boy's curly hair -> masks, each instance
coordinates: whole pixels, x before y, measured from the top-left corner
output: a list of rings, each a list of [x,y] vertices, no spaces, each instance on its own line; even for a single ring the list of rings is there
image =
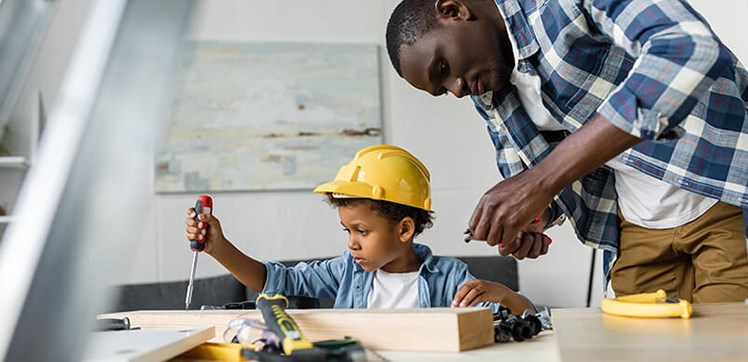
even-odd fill
[[[387,201],[364,198],[336,198],[328,192],[326,200],[331,206],[336,208],[343,207],[354,204],[363,203],[368,204],[371,209],[381,216],[389,220],[391,223],[396,224],[406,217],[411,217],[414,221],[415,226],[414,237],[418,235],[424,230],[433,226],[433,217],[430,212],[414,207],[395,203]]]

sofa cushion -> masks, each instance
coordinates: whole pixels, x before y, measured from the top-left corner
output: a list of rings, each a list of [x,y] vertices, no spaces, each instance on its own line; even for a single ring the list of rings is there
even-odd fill
[[[501,256],[477,256],[473,257],[457,257],[461,260],[468,264],[468,269],[475,278],[498,282],[503,284],[515,291],[519,291],[519,284],[517,262],[515,258],[509,256],[505,257]]]
[[[185,306],[185,299],[188,281],[177,281],[175,282],[168,282],[126,285],[117,287],[119,295],[112,307],[112,312],[140,310],[183,310]],[[196,279],[193,288],[193,294],[190,308],[197,310],[203,305],[222,305],[231,301],[244,300],[246,288],[231,275],[228,274],[209,278]]]

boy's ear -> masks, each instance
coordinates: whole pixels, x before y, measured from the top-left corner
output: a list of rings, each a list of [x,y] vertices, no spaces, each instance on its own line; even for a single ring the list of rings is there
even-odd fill
[[[399,238],[401,242],[406,242],[412,239],[414,235],[415,231],[415,223],[412,217],[404,217],[400,222],[398,226]]]
[[[446,20],[468,20],[472,17],[471,11],[466,5],[463,0],[435,0],[435,6],[437,14],[437,18],[443,21]]]

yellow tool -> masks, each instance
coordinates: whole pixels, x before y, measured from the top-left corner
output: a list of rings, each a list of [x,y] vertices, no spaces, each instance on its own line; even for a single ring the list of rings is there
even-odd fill
[[[604,313],[613,315],[646,318],[656,318],[679,317],[685,319],[690,318],[692,311],[691,304],[685,300],[674,298],[669,298],[664,290],[659,290],[654,293],[644,293],[620,297],[612,299],[610,298],[604,299],[601,303],[601,308]]]
[[[180,359],[216,360],[223,361],[231,361],[240,362],[243,360],[241,352],[242,348],[242,344],[232,343],[222,343],[206,342],[179,356]]]
[[[313,349],[314,345],[302,334],[298,326],[295,322],[285,311],[288,306],[288,299],[282,295],[278,295],[270,296],[266,294],[262,294],[257,297],[256,302],[257,308],[260,310],[269,329],[277,335],[281,341],[283,352],[288,356],[299,350]]]

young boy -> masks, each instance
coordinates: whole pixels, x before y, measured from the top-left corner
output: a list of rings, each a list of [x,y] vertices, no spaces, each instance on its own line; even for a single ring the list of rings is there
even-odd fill
[[[337,208],[343,228],[348,234],[347,250],[342,256],[331,259],[298,264],[292,268],[273,261],[260,262],[244,254],[225,238],[219,220],[214,216],[201,214],[196,222],[194,208],[189,208],[186,226],[188,240],[207,240],[204,250],[230,271],[240,282],[259,293],[333,298],[335,308],[397,308],[474,306],[484,302],[498,303],[518,314],[527,309],[535,311],[529,300],[501,284],[474,279],[464,262],[454,258],[434,256],[428,246],[414,243],[413,238],[431,225],[430,173],[418,159],[403,149],[388,145],[375,145],[359,151],[350,163],[342,167],[333,181],[321,185],[313,191],[327,195],[329,203]]]

